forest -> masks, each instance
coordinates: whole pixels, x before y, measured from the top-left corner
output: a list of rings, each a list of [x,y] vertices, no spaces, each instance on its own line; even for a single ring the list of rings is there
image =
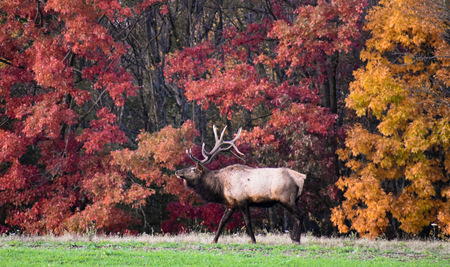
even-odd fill
[[[203,142],[208,147],[214,144],[212,127],[227,128],[227,139],[242,127],[242,134],[236,143],[245,156],[245,162],[229,153],[223,153],[208,165],[208,169],[217,169],[236,163],[257,167],[287,167],[307,175],[300,202],[305,215],[304,230],[318,236],[353,234],[367,238],[450,237],[450,3],[445,0],[170,0],[1,0],[0,5],[0,232],[36,235],[95,232],[104,234],[175,233],[216,230],[224,209],[221,205],[204,202],[174,176],[175,170],[194,165],[186,154],[187,148],[200,157]],[[260,231],[285,231],[291,218],[280,207],[251,209],[253,226]],[[240,231],[244,224],[239,214],[235,214],[227,227],[228,232]]]

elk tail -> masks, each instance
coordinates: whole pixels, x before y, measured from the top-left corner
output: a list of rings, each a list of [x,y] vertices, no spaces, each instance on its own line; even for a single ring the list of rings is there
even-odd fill
[[[289,173],[292,178],[298,187],[297,199],[298,198],[299,198],[301,194],[303,188],[304,182],[307,177],[306,175],[293,170],[290,170],[289,168]]]

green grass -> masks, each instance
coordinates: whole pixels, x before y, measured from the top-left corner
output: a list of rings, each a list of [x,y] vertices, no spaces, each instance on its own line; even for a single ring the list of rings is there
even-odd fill
[[[284,237],[274,236],[264,239],[260,237],[261,243],[255,245],[249,244],[246,237],[224,238],[223,243],[213,245],[205,243],[212,236],[203,234],[184,236],[167,237],[129,237],[121,238],[117,237],[109,238],[105,237],[85,238],[71,236],[62,238],[52,237],[6,237],[0,238],[0,266],[125,266],[240,266],[418,266],[450,266],[450,251],[448,242],[402,241],[376,241],[345,239],[319,239],[311,237],[305,237],[300,245],[290,244]]]

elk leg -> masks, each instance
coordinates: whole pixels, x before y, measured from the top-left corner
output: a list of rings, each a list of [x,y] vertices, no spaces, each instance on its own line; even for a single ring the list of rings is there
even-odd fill
[[[300,243],[301,237],[301,224],[303,220],[303,214],[299,207],[295,204],[291,204],[281,203],[293,216],[295,220],[293,224],[293,228],[290,236],[293,241],[297,243]]]
[[[241,211],[243,215],[247,233],[250,237],[251,238],[251,242],[255,245],[256,241],[252,227],[251,222],[250,216],[249,209],[248,205],[243,206],[245,207],[241,207]]]
[[[292,233],[291,232],[291,237],[292,241],[296,243],[300,243],[301,239],[301,221],[296,218],[294,223]]]
[[[234,208],[226,208],[226,209],[222,218],[220,222],[215,236],[213,240],[213,243],[217,243],[219,237],[224,227],[228,221],[231,217],[235,210]]]
[[[295,205],[294,211],[293,213],[295,220],[293,229],[292,233],[291,238],[294,242],[296,242],[300,243],[301,239],[301,227],[303,220],[303,213],[299,207],[297,206],[299,205]]]

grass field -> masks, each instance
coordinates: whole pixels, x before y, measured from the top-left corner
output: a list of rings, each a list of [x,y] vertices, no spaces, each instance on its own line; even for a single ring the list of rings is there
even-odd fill
[[[270,266],[428,266],[450,266],[450,243],[442,241],[387,241],[383,240],[373,241],[351,238],[319,238],[304,236],[300,245],[292,244],[288,235],[271,235],[257,236],[257,245],[250,244],[247,236],[234,235],[221,237],[218,244],[209,244],[213,237],[209,234],[189,234],[174,236],[150,236],[146,235],[131,237],[76,236],[68,235],[61,237],[46,236],[42,237],[6,236],[0,238],[0,266],[131,266]]]

